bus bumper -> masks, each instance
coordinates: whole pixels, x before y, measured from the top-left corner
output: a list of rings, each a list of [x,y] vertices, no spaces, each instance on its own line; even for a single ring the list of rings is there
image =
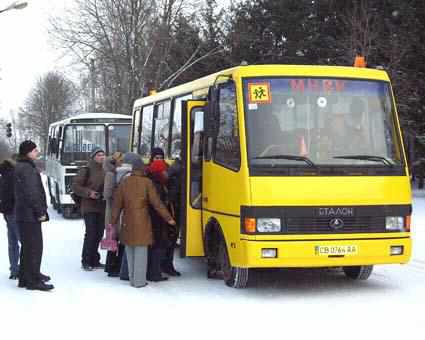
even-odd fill
[[[274,268],[297,267],[330,267],[383,264],[403,264],[409,261],[411,254],[411,237],[399,237],[401,238],[359,239],[323,240],[311,240],[307,241],[297,240],[263,241],[255,240],[241,240],[240,256],[235,255],[233,266],[249,268]],[[342,249],[356,249],[355,253],[342,255],[340,254],[327,254],[318,250],[329,249],[329,250]],[[270,255],[270,249],[276,249],[276,257],[264,258],[265,249]],[[391,251],[392,247],[402,247],[402,253],[398,255],[391,255]],[[272,250],[271,255],[275,252]]]

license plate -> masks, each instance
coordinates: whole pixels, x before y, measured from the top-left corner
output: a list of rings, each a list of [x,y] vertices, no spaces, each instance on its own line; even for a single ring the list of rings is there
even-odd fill
[[[320,256],[339,255],[356,255],[358,250],[356,245],[333,245],[331,246],[315,246],[315,254]]]

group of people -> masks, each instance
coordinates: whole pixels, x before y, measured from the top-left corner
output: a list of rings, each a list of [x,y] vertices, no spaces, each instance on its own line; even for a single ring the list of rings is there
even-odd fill
[[[173,260],[178,234],[175,215],[178,210],[178,192],[180,168],[180,161],[175,161],[170,167],[164,160],[164,151],[159,148],[152,148],[149,164],[145,165],[140,156],[134,153],[115,152],[112,156],[106,157],[103,149],[97,148],[92,151],[87,167],[81,168],[72,185],[73,192],[81,198],[81,212],[85,222],[85,232],[81,259],[82,269],[88,271],[103,267],[110,277],[119,277],[123,280],[129,280],[132,287],[144,287],[148,281],[164,281],[169,278],[161,273],[173,276],[181,276],[174,267]],[[105,264],[100,263],[99,245],[104,234],[104,229],[116,236],[120,246],[115,250],[108,251]]]
[[[40,174],[34,162],[38,158],[39,152],[36,144],[29,140],[21,143],[19,147],[19,154],[15,155],[10,159],[3,161],[0,165],[1,184],[0,191],[0,209],[4,216],[8,230],[8,241],[10,268],[10,279],[18,280],[18,287],[33,290],[49,291],[55,287],[47,282],[51,280],[48,275],[44,275],[40,271],[43,249],[43,241],[41,223],[49,220],[46,197]]]
[[[176,222],[179,209],[180,161],[176,160],[170,167],[164,160],[164,151],[159,148],[152,148],[149,164],[145,165],[139,154],[115,152],[112,156],[106,157],[104,149],[97,148],[92,151],[88,165],[81,168],[72,183],[72,190],[79,199],[80,210],[85,223],[85,232],[81,260],[82,270],[89,271],[102,268],[111,276],[130,281],[131,286],[139,288],[147,285],[147,281],[166,281],[168,277],[182,275],[174,268],[174,254],[179,232]],[[43,241],[41,223],[49,220],[46,197],[40,174],[34,162],[39,156],[37,145],[28,139],[19,145],[19,154],[0,163],[0,211],[4,216],[8,230],[8,241],[10,268],[10,279],[18,280],[18,287],[34,290],[48,291],[54,289],[53,285],[48,283],[50,277],[40,272],[43,248]],[[106,230],[113,234],[118,244],[116,251],[108,251],[105,265],[100,262],[99,246]]]

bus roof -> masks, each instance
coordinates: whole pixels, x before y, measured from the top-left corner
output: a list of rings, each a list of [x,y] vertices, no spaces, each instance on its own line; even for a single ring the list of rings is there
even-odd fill
[[[206,96],[209,87],[213,85],[219,75],[232,75],[233,79],[239,79],[245,77],[280,76],[309,77],[328,77],[343,78],[364,79],[390,81],[386,71],[368,68],[336,66],[288,65],[276,65],[257,65],[239,66],[227,69],[169,89],[159,92],[153,95],[137,99],[133,107],[140,107],[149,103],[156,102],[172,97],[180,96],[186,94],[193,93]]]
[[[114,119],[123,120],[123,122],[127,122],[130,123],[132,118],[130,115],[119,114],[111,113],[84,113],[66,118],[60,121],[55,122],[49,125],[51,126],[68,124],[75,123],[84,123],[85,120],[87,120],[87,123],[100,123],[100,121],[93,121],[96,120],[100,120],[105,119],[108,123],[112,122],[110,120]]]

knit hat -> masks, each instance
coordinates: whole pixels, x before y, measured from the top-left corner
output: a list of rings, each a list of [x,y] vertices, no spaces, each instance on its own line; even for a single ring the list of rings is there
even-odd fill
[[[123,159],[123,163],[129,164],[132,166],[132,170],[140,170],[144,171],[145,165],[141,157],[136,153],[131,152],[127,152],[126,154],[125,152]]]
[[[152,148],[151,153],[150,162],[152,162],[152,160],[153,160],[155,156],[160,155],[164,158],[165,158],[165,154],[162,148],[157,147],[153,147],[155,148]]]
[[[140,159],[140,157],[137,153],[131,152],[126,152],[124,155],[123,159],[123,163],[130,164],[132,164],[134,160],[139,159]]]
[[[36,148],[37,148],[37,145],[33,142],[30,140],[26,140],[20,144],[19,149],[19,155],[24,156],[25,156]]]
[[[98,152],[99,154],[100,152],[105,153],[105,152],[102,148],[98,147],[95,147],[92,151],[90,155],[90,158],[93,159],[94,159],[94,158]]]

